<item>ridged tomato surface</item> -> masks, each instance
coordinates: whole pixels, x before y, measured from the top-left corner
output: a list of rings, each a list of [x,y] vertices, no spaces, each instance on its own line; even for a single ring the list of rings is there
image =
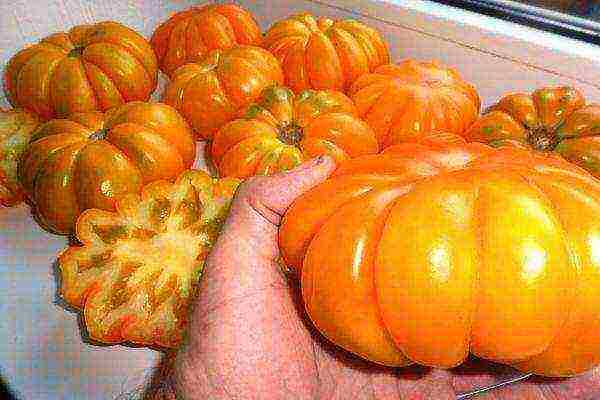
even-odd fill
[[[5,69],[5,86],[8,97],[12,104],[36,113],[45,120],[80,112],[104,111],[131,101],[144,101],[149,99],[157,84],[157,61],[153,49],[145,38],[133,30],[117,22],[106,21],[95,24],[75,26],[67,32],[59,32],[44,38],[38,43],[23,49],[10,59]]]
[[[139,192],[144,184],[163,179],[172,181],[194,162],[196,149],[193,134],[184,119],[172,107],[160,103],[130,102],[109,112],[105,115],[99,112],[77,113],[63,119],[53,119],[39,126],[32,135],[31,143],[20,159],[19,168],[19,179],[27,196],[34,205],[40,223],[47,229],[60,234],[71,233],[78,215],[85,210],[91,208],[114,210],[115,202],[126,194]]]
[[[234,4],[213,4],[215,5],[196,6],[177,13],[172,16],[154,31],[151,41],[152,46],[157,54],[159,65],[162,71],[169,75],[176,69],[186,63],[198,61],[209,52],[216,49],[227,49],[237,45],[260,45],[262,38],[260,28],[251,13],[245,9]]]
[[[592,173],[595,177],[600,178],[600,105],[588,104],[580,91],[571,87],[561,86],[559,87],[543,87],[531,93],[513,93],[505,95],[495,104],[464,133],[464,137],[471,141],[479,141],[495,146],[511,144],[520,147],[525,147],[544,152],[553,152]]]
[[[381,364],[397,366],[415,363],[448,369],[461,363],[469,353],[545,376],[570,376],[600,364],[600,197],[600,181],[557,156],[541,154],[508,146],[497,150],[480,143],[462,143],[458,140],[451,144],[429,143],[395,145],[378,155],[360,157],[343,163],[330,179],[300,197],[286,213],[280,232],[280,247],[285,262],[300,274],[306,310],[317,328],[334,343],[365,358]]]
[[[26,111],[17,109],[7,110],[0,109],[0,205],[7,207],[13,206],[19,203],[23,200],[24,194],[18,179],[18,161],[28,145],[33,132],[40,122],[37,116]]]
[[[378,31],[367,25],[353,19],[335,20],[324,17],[317,18],[307,13],[294,15],[274,23],[265,34],[263,46],[274,54],[281,63],[285,74],[285,84],[297,93],[305,89],[332,90],[346,91],[357,78],[366,73],[371,72],[379,66],[389,62],[389,50],[387,44]]]
[[[349,89],[348,93],[357,106],[359,113],[375,131],[382,148],[399,143],[415,141],[419,137],[432,131],[442,131],[461,135],[478,117],[480,105],[479,96],[474,86],[462,78],[455,69],[436,62],[422,62],[409,59],[395,64],[386,64],[375,69],[372,73],[364,74],[355,81]]]
[[[326,154],[340,162],[349,158],[379,152],[378,144],[372,129],[358,117],[356,108],[351,100],[341,92],[326,90],[322,91],[308,90],[296,95],[289,89],[281,86],[272,86],[265,89],[259,99],[241,112],[243,116],[230,122],[217,131],[211,144],[211,152],[212,160],[222,176],[231,176],[245,178],[254,175],[268,175],[293,168],[307,159]]]
[[[253,46],[237,46],[226,50],[215,50],[206,55],[201,61],[186,64],[175,70],[163,95],[163,101],[177,109],[188,121],[196,133],[197,139],[210,139],[219,128],[236,117],[241,109],[255,101],[266,87],[283,83],[283,72],[279,63],[273,55],[264,49]]]

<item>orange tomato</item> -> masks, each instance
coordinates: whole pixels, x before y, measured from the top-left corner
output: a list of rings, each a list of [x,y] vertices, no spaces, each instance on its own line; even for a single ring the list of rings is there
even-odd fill
[[[214,136],[211,146],[212,160],[221,176],[232,176],[244,178],[254,175],[267,175],[293,168],[307,159],[324,154],[330,155],[339,162],[349,158],[378,152],[378,143],[372,130],[366,123],[358,118],[356,108],[350,99],[341,92],[307,90],[295,96],[291,90],[280,86],[272,86],[265,89],[257,103],[251,105],[241,112],[243,117],[232,121],[221,128]]]
[[[285,74],[285,84],[296,92],[308,89],[326,89],[344,91],[360,76],[373,70],[379,66],[389,62],[389,52],[387,44],[376,30],[355,20],[349,19],[335,21],[324,17],[316,18],[306,13],[291,16],[275,23],[265,34],[263,46],[274,54],[282,63]]]
[[[17,177],[17,168],[19,159],[27,147],[29,143],[32,133],[40,122],[37,116],[26,111],[17,109],[9,110],[4,110],[0,107],[0,205],[6,207],[13,206],[21,202],[24,196]]]
[[[209,52],[216,49],[227,49],[237,45],[252,45],[259,46],[262,40],[260,28],[251,13],[245,9],[234,4],[218,4],[193,7],[175,14],[156,29],[150,42],[156,53],[161,70],[168,75],[172,74],[175,69],[186,63],[197,62]]]
[[[70,246],[59,255],[59,269],[61,276],[60,295],[67,303],[83,311],[87,331],[92,339],[109,344],[128,342],[146,346],[177,347],[181,342],[187,322],[190,301],[193,297],[206,255],[215,240],[228,211],[230,201],[239,183],[236,179],[212,179],[203,171],[187,170],[174,183],[155,181],[144,187],[141,193],[126,195],[117,202],[116,213],[92,208],[86,211],[77,220],[76,235],[82,246]]]
[[[19,178],[26,195],[35,206],[35,210],[43,227],[59,234],[70,233],[79,214],[90,207],[113,211],[115,201],[126,194],[139,192],[143,184],[162,179],[173,180],[183,171],[191,166],[195,158],[195,144],[193,136],[186,122],[172,107],[159,103],[132,102],[112,110],[105,116],[99,112],[73,114],[67,119],[54,119],[38,127],[32,135],[31,144],[23,154],[19,164]]]
[[[330,179],[301,196],[287,211],[278,237],[284,261],[300,275],[305,308],[316,327],[334,343],[371,361],[396,367],[414,363],[446,369],[460,364],[470,354],[514,366],[521,370],[547,376],[571,376],[600,364],[600,289],[600,182],[581,169],[556,156],[544,155],[510,146],[496,150],[482,143],[442,143],[432,145],[407,143],[389,147],[381,154],[355,158],[341,165]]]
[[[266,87],[283,82],[283,73],[279,63],[272,54],[262,48],[251,46],[237,46],[226,50],[214,50],[199,62],[186,64],[179,68],[173,73],[171,82],[167,86],[163,95],[163,101],[175,107],[186,119],[191,125],[199,139],[211,139],[214,132],[237,116],[240,109],[247,106],[257,99]]]
[[[596,177],[600,177],[600,106],[595,104],[587,104],[582,93],[573,87],[546,87],[535,90],[532,94],[514,93],[505,95],[495,104],[464,133],[464,137],[472,141],[479,141],[495,146],[511,145],[530,148],[544,152],[554,152],[571,162],[587,170]]]
[[[5,86],[9,99],[14,106],[19,106],[37,114],[45,120],[57,117],[64,117],[76,112],[103,111],[130,101],[147,100],[157,86],[157,64],[156,57],[149,43],[143,37],[133,30],[116,22],[107,21],[91,25],[81,25],[73,27],[69,32],[56,33],[45,38],[38,43],[22,50],[10,59],[5,70]]]
[[[412,60],[407,60],[400,63],[380,66],[372,73],[363,75],[349,88],[349,94],[357,106],[359,113],[376,132],[380,145],[384,148],[391,145],[414,140],[425,133],[433,131],[443,131],[455,134],[461,134],[478,118],[480,99],[474,87],[462,79],[456,71],[437,62],[419,62]]]

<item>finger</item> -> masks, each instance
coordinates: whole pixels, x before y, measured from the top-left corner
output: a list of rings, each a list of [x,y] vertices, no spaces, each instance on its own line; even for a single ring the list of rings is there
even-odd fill
[[[182,362],[177,368],[178,383],[182,390],[193,390],[198,386],[210,388],[216,392],[200,393],[196,398],[229,398],[228,393],[220,393],[225,387],[238,398],[256,398],[256,388],[261,388],[273,398],[286,398],[286,391],[297,394],[299,398],[309,398],[310,388],[307,382],[313,382],[314,362],[311,358],[311,339],[299,317],[286,279],[275,262],[277,255],[277,225],[264,217],[268,210],[261,201],[269,202],[273,197],[264,195],[268,188],[280,190],[282,184],[291,185],[300,180],[299,186],[307,188],[306,180],[297,178],[304,174],[325,180],[328,169],[320,166],[321,162],[314,162],[288,174],[296,178],[282,177],[253,179],[238,192],[225,225],[206,262],[189,324],[186,343],[180,351]],[[209,366],[205,373],[200,367]],[[273,210],[269,212],[280,218]]]
[[[542,391],[551,399],[600,399],[600,366],[586,373],[575,377],[564,379],[534,379],[533,382],[540,385]]]
[[[427,399],[446,400],[455,400],[456,394],[452,385],[452,376],[449,371],[437,369],[431,369],[424,373],[415,374],[408,371],[405,376],[402,372],[398,374],[397,387],[400,399],[405,400],[423,400]]]
[[[295,199],[312,188],[325,180],[335,170],[335,162],[331,157],[325,156],[321,156],[306,162],[294,169],[290,171],[263,178],[257,181],[255,187],[251,188],[248,194],[254,197],[254,200],[270,210],[281,216]]]
[[[470,392],[476,389],[490,386],[500,382],[509,380],[521,374],[518,371],[507,365],[499,364],[480,359],[473,358],[469,358],[465,363],[452,370],[453,378],[453,385],[457,393],[465,393]]]

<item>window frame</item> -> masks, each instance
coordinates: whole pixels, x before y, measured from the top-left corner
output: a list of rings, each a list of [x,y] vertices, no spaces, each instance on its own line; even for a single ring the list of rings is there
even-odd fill
[[[434,2],[471,11],[538,29],[547,31],[596,45],[600,44],[600,21],[596,21],[575,15],[509,0],[433,0]]]
[[[316,7],[327,7],[351,13],[356,19],[368,18],[374,24],[383,23],[399,30],[393,41],[399,40],[403,46],[437,47],[443,43],[484,53],[538,71],[542,74],[550,74],[555,77],[546,79],[557,84],[564,82],[564,78],[572,80],[572,84],[588,87],[588,97],[596,102],[600,102],[600,83],[598,83],[598,70],[600,70],[600,46],[540,29],[461,8],[443,4],[434,0],[302,0],[308,5],[312,4]],[[404,30],[413,33],[412,37],[413,43],[402,42],[402,34]],[[457,64],[450,61],[446,61],[450,65]]]

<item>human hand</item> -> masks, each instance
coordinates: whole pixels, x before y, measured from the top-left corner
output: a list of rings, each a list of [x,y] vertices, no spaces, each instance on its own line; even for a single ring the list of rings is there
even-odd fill
[[[173,380],[181,397],[188,399],[394,399],[410,400],[423,399],[447,400],[456,398],[456,393],[487,385],[516,374],[509,367],[473,360],[456,370],[448,371],[416,367],[395,369],[380,367],[362,360],[336,347],[321,337],[306,320],[297,281],[286,277],[278,263],[277,231],[282,215],[295,198],[325,179],[335,168],[330,158],[312,160],[287,174],[253,178],[241,186],[232,205],[230,215],[219,238],[206,262],[199,293],[188,328],[188,337],[175,362]],[[600,368],[587,374],[570,380],[530,380],[479,398],[483,399],[590,400],[600,398]]]

